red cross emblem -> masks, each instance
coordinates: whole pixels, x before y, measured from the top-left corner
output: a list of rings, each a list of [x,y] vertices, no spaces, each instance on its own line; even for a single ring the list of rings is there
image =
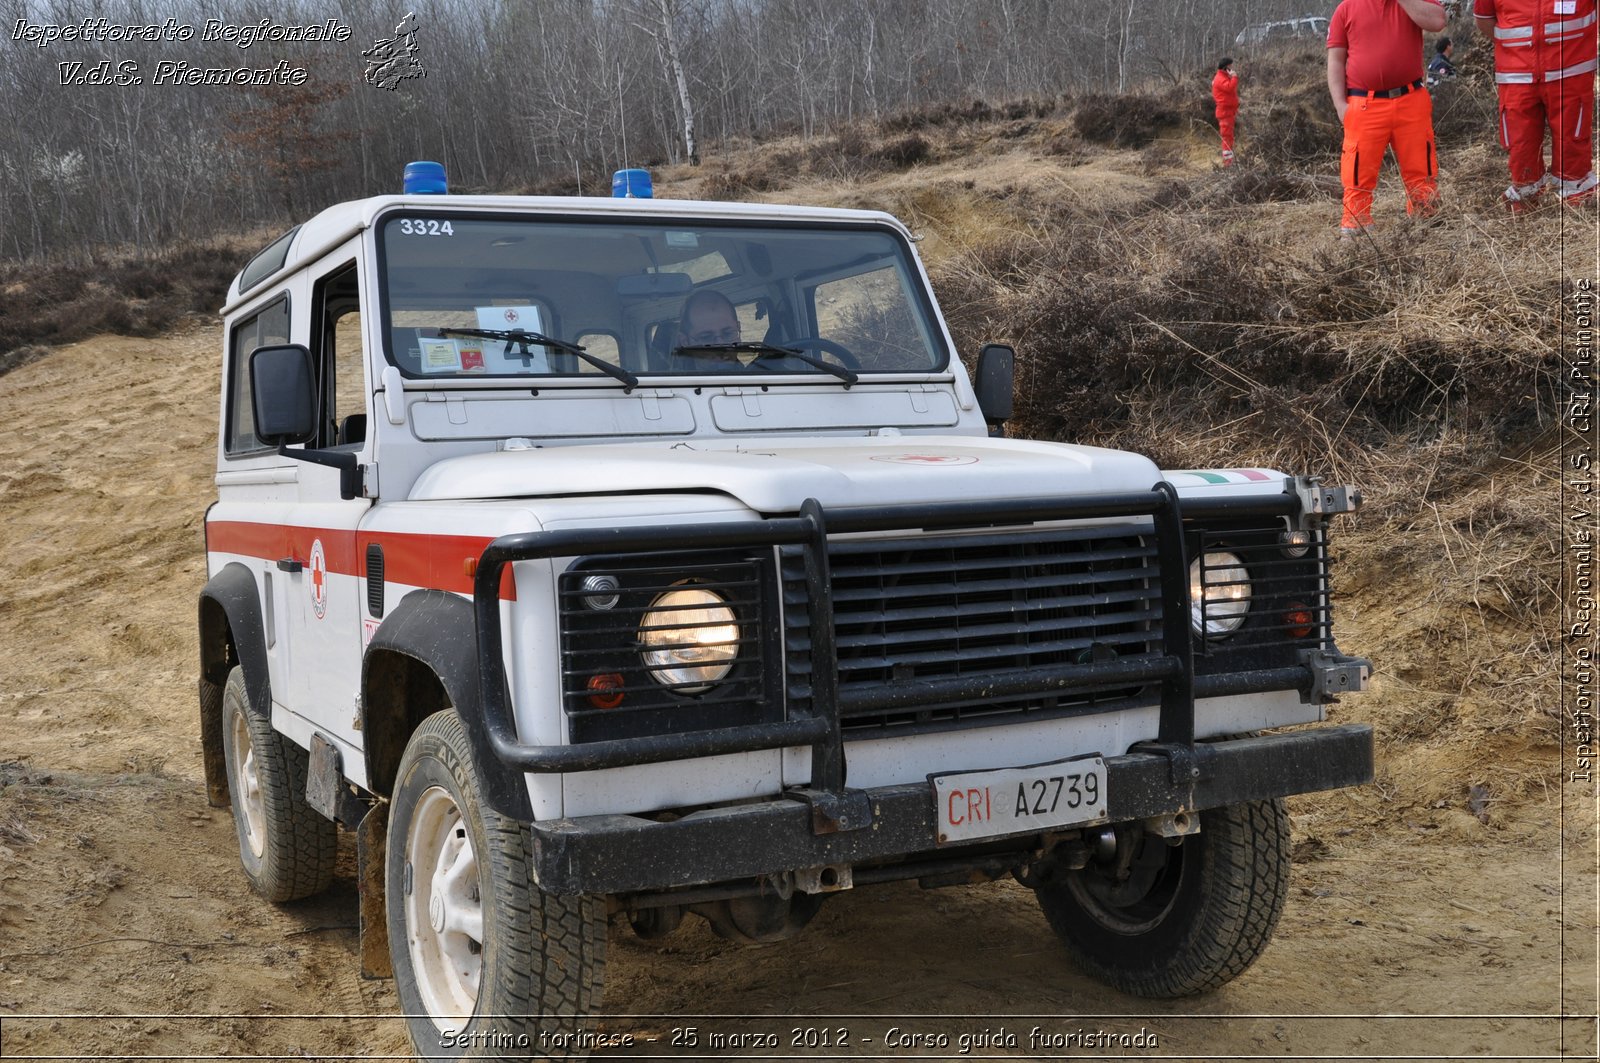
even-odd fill
[[[310,571],[310,589],[314,614],[319,620],[325,617],[327,593],[327,578],[325,554],[319,538],[312,543],[308,564]]]
[[[968,455],[892,454],[894,455],[874,455],[871,460],[885,462],[936,466],[941,465],[964,465],[977,463],[978,458]]]
[[[516,323],[519,319],[519,315],[515,309],[508,308],[504,312],[504,319],[509,323]]]

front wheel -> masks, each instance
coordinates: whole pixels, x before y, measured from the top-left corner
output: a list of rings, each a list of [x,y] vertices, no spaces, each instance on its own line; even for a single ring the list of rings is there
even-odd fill
[[[587,1028],[586,1017],[600,1006],[606,930],[604,907],[597,897],[547,895],[533,882],[530,868],[531,838],[527,825],[504,817],[478,801],[467,739],[457,714],[448,710],[431,715],[414,733],[403,756],[393,796],[386,856],[387,921],[397,989],[414,1045],[423,1057],[526,1056],[563,1059],[582,1056],[580,1033]]]
[[[1283,802],[1270,799],[1199,812],[1201,830],[1174,847],[1135,824],[1117,831],[1117,852],[1092,860],[1080,871],[1061,871],[1035,888],[1039,903],[1068,954],[1086,973],[1119,990],[1146,997],[1172,998],[1210,991],[1236,978],[1260,956],[1271,937],[1286,900],[1290,871],[1290,829]]]

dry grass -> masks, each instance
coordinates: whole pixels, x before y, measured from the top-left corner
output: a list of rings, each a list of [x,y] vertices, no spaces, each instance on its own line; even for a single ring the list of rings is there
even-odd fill
[[[972,353],[985,341],[1011,341],[1020,353],[1017,434],[1142,451],[1169,469],[1260,465],[1359,484],[1367,502],[1362,514],[1343,523],[1337,580],[1344,600],[1341,642],[1377,661],[1377,689],[1351,708],[1376,726],[1408,802],[1447,798],[1480,763],[1500,763],[1523,796],[1537,796],[1550,781],[1549,751],[1559,732],[1559,586],[1558,417],[1566,394],[1557,336],[1561,300],[1573,277],[1595,275],[1595,212],[1552,208],[1516,222],[1497,209],[1505,159],[1493,142],[1492,88],[1463,82],[1438,93],[1443,210],[1428,223],[1405,219],[1391,173],[1380,187],[1379,227],[1353,244],[1337,240],[1337,134],[1316,61],[1291,54],[1255,67],[1256,89],[1276,77],[1282,91],[1240,120],[1247,161],[1225,172],[1184,165],[1177,118],[1148,139],[1165,98],[1127,112],[1148,118],[1127,143],[1146,143],[1138,163],[1172,176],[1152,194],[1112,201],[1052,194],[1044,181],[1009,201],[1010,227],[966,234],[965,246],[936,264],[934,280],[961,350]],[[1039,142],[1040,160],[1059,167],[1095,157],[1080,128]]]
[[[177,245],[153,254],[101,254],[86,261],[24,266],[0,264],[0,375],[39,356],[41,349],[104,333],[155,337],[189,314],[213,315],[223,302],[230,279],[266,239],[230,237],[203,243]]]

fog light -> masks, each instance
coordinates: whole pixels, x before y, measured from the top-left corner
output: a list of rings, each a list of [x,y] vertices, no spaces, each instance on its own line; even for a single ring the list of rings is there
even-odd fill
[[[639,631],[641,659],[653,678],[680,693],[690,694],[703,692],[728,674],[737,655],[740,630],[732,610],[721,596],[707,589],[682,585],[656,598],[644,615]]]
[[[1309,607],[1302,603],[1293,602],[1283,616],[1283,620],[1291,637],[1299,639],[1308,637],[1311,633],[1315,623],[1313,614]]]
[[[1196,633],[1209,638],[1220,638],[1231,634],[1242,626],[1248,613],[1251,595],[1249,574],[1239,557],[1227,551],[1209,551],[1192,562],[1190,568],[1190,590],[1192,623]]]

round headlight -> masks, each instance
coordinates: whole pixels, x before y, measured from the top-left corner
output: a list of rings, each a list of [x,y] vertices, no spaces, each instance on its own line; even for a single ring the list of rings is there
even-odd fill
[[[1251,594],[1248,572],[1237,555],[1224,551],[1211,551],[1193,561],[1190,568],[1190,590],[1192,621],[1195,632],[1205,637],[1218,638],[1232,634],[1242,625],[1248,612]]]
[[[730,673],[738,652],[739,628],[732,610],[721,596],[707,589],[681,586],[658,596],[644,615],[639,631],[642,661],[655,680],[684,694],[701,693]]]

